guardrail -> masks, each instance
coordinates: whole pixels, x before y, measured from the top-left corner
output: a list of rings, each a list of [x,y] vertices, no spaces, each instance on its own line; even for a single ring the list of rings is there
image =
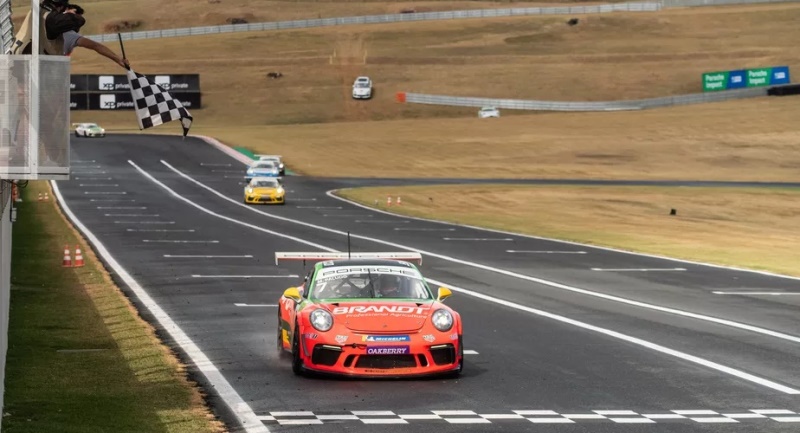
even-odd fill
[[[546,111],[619,111],[634,110],[679,105],[686,105],[767,96],[768,88],[750,88],[738,90],[724,91],[712,93],[702,93],[645,99],[616,101],[588,102],[553,101],[463,97],[414,93],[398,93],[398,100],[407,103],[471,107],[480,107],[489,106],[506,109]]]
[[[796,2],[799,0],[661,0],[662,5],[664,8],[683,7],[721,6],[724,5],[747,4],[776,3],[785,3]]]
[[[121,33],[123,40],[132,40],[203,35],[238,32],[297,29],[337,26],[442,20],[478,18],[489,18],[536,15],[597,14],[617,12],[650,12],[659,10],[663,7],[660,2],[633,2],[625,3],[586,6],[544,7],[469,10],[359,16],[256,23],[223,25]],[[113,42],[118,40],[118,34],[91,35],[86,37],[99,42]]]

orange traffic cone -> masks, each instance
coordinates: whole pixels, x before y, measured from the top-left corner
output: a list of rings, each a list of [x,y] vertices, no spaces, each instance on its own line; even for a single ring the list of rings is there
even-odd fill
[[[74,267],[82,267],[85,265],[84,261],[80,247],[76,244],[75,259]]]
[[[397,205],[401,205],[401,198],[399,195],[397,198],[396,204],[397,202]]]
[[[387,207],[391,207],[392,203],[392,199],[391,196],[387,196]]]
[[[72,267],[72,262],[68,245],[65,246],[63,261],[62,262],[62,267]]]

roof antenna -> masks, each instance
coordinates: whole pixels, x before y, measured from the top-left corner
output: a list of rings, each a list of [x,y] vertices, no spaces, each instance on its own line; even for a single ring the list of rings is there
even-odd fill
[[[348,254],[348,259],[352,258],[351,257],[350,237],[350,233],[351,232],[347,231],[347,236]]]

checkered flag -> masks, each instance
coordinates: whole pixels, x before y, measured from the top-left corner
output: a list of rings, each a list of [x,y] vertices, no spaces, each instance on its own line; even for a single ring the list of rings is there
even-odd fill
[[[159,85],[150,83],[147,77],[128,68],[127,74],[139,124],[140,129],[147,129],[174,120],[180,120],[183,128],[183,137],[187,135],[192,123],[193,118],[182,104]]]

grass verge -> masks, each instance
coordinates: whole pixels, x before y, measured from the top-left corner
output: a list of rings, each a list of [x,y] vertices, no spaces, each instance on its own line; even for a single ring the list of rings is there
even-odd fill
[[[800,222],[800,189],[741,188],[602,187],[542,186],[456,185],[457,186],[371,188],[343,190],[338,195],[372,207],[378,199],[378,207],[386,210],[386,196],[402,197],[402,205],[390,207],[390,211],[402,214],[622,249],[679,258],[800,276],[797,264],[800,260],[800,236],[796,229]],[[677,216],[668,215],[673,208],[677,210]]]
[[[153,329],[139,317],[129,301],[115,285],[79,234],[70,226],[53,201],[37,202],[37,195],[46,191],[52,196],[46,182],[31,182],[24,192],[13,234],[11,305],[3,430],[12,433],[35,432],[121,432],[208,433],[224,431],[222,424],[214,419],[205,405],[200,391],[186,379],[183,366],[157,338]],[[73,254],[76,244],[81,247],[87,265],[77,268],[62,268],[61,263],[65,243]]]

